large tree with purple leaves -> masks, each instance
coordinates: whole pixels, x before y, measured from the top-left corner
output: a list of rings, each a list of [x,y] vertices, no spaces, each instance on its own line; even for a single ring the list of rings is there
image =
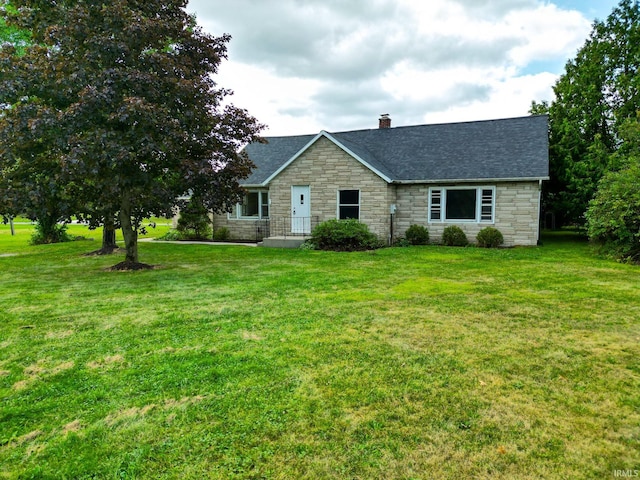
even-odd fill
[[[217,37],[206,34],[185,10],[186,0],[71,1],[11,0],[14,11],[1,11],[7,24],[30,32],[33,44],[20,51],[8,45],[0,49],[0,105],[4,105],[0,119],[0,170],[11,179],[15,197],[40,195],[30,187],[29,178],[39,174],[58,194],[66,212],[94,222],[103,222],[108,212],[116,218],[122,230],[126,249],[125,267],[138,265],[137,235],[141,220],[150,216],[168,216],[185,195],[191,195],[212,211],[221,211],[238,201],[243,191],[237,182],[248,175],[253,164],[240,152],[241,145],[258,140],[262,126],[244,110],[223,103],[231,91],[218,87],[213,78],[227,53],[228,35]]]

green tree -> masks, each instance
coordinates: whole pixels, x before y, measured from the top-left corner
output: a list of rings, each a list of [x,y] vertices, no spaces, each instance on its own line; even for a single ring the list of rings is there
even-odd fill
[[[177,230],[180,234],[182,239],[191,240],[210,240],[212,237],[212,223],[207,208],[196,198],[191,198],[180,212],[180,216],[177,223]]]
[[[0,47],[5,44],[10,44],[17,48],[19,51],[23,51],[26,46],[30,43],[30,34],[26,31],[7,24],[4,18],[0,17]],[[4,1],[0,0],[0,11],[4,12],[8,11],[11,12],[15,12],[15,9],[8,0]]]
[[[627,121],[621,129],[622,144],[616,153],[611,156],[610,164],[614,170],[607,172],[600,181],[597,192],[586,213],[588,232],[591,240],[600,244],[608,252],[620,258],[640,262],[640,116],[639,120]]]
[[[532,113],[550,113],[550,180],[544,187],[544,209],[555,213],[560,224],[569,223],[582,224],[589,201],[594,197],[599,180],[609,169],[608,160],[611,153],[616,151],[620,144],[619,129],[628,118],[633,118],[640,107],[640,78],[637,74],[640,63],[640,7],[637,0],[622,0],[605,21],[595,21],[590,36],[574,58],[567,63],[565,71],[554,87],[556,99],[549,105],[544,103],[532,105]]]
[[[40,172],[46,170],[43,157],[34,161],[31,145],[46,149],[48,159],[59,172],[55,183],[73,201],[73,214],[88,214],[79,204],[90,205],[90,212],[115,212],[123,234],[126,250],[125,267],[138,264],[137,236],[143,218],[172,215],[172,208],[188,193],[198,196],[208,209],[219,212],[241,199],[242,190],[237,181],[247,176],[253,166],[248,158],[238,152],[243,144],[259,140],[260,124],[244,110],[222,103],[230,92],[217,86],[213,79],[221,61],[226,58],[229,35],[214,37],[205,33],[185,11],[186,0],[64,1],[12,0],[16,12],[2,12],[7,24],[31,32],[34,43],[21,56],[13,47],[3,48],[0,54],[0,104],[11,105],[0,122],[3,147],[1,168],[14,170],[32,161]]]

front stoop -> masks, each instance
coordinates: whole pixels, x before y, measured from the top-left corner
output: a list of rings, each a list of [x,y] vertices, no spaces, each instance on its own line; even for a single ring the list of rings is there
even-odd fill
[[[257,245],[264,247],[279,248],[299,248],[301,244],[305,241],[306,237],[272,237],[264,238],[262,242]]]

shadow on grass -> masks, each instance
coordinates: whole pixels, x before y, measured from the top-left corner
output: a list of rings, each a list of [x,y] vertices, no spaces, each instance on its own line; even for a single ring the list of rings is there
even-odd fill
[[[545,242],[562,243],[588,243],[588,237],[585,230],[580,228],[570,227],[572,228],[565,228],[554,230],[543,230],[541,236],[541,240],[544,245]]]

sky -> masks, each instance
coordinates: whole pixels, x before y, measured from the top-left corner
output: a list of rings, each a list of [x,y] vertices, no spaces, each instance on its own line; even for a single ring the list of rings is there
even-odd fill
[[[234,91],[228,102],[245,109],[267,127],[261,133],[267,137],[377,128],[380,114],[390,114],[393,126],[469,121],[526,116],[533,101],[553,100],[553,85],[590,34],[595,19],[605,20],[618,4],[616,0],[191,0],[188,7],[205,31],[216,36],[228,33],[233,37],[228,46],[228,60],[223,61],[215,78],[219,86]]]

